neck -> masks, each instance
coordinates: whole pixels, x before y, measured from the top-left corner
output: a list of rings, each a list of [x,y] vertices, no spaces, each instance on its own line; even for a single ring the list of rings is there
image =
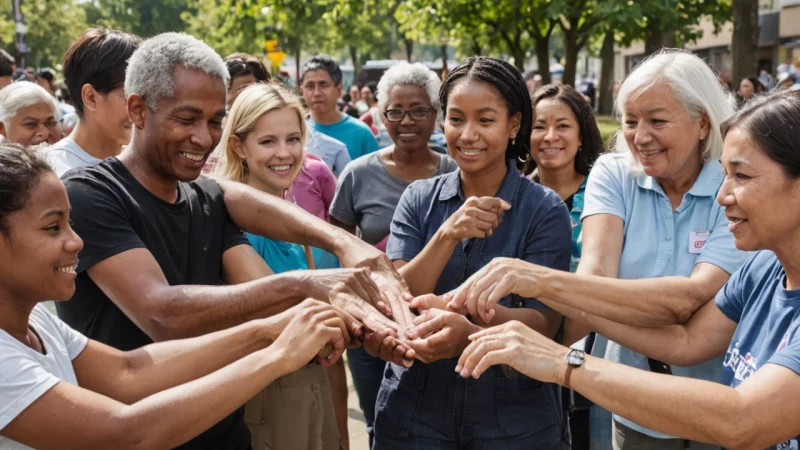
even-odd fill
[[[99,159],[105,159],[120,154],[122,147],[117,141],[105,138],[104,134],[92,129],[93,127],[87,123],[85,118],[80,120],[69,137],[85,151],[92,156]]]
[[[329,111],[324,113],[316,114],[312,112],[311,116],[313,121],[319,124],[326,125],[330,125],[338,122],[342,119],[343,115],[334,107]]]
[[[681,198],[689,191],[696,181],[703,167],[702,161],[698,159],[695,165],[688,170],[676,177],[668,179],[656,179],[666,195],[671,198]]]
[[[0,328],[16,339],[29,346],[28,331],[30,314],[35,305],[26,304],[17,299],[10,293],[6,291],[0,294]]]
[[[585,176],[576,172],[573,164],[568,164],[562,167],[554,169],[546,169],[542,167],[538,167],[539,183],[553,190],[564,200],[568,198],[576,192],[578,188],[585,178]]]
[[[785,237],[785,239],[781,239],[780,243],[774,251],[786,274],[786,288],[790,290],[800,289],[800,232],[797,232],[797,236]]]
[[[406,149],[400,149],[393,145],[388,153],[390,158],[399,166],[414,167],[418,167],[426,165],[433,161],[438,156],[432,151],[427,146],[423,149],[416,149],[412,150]]]
[[[504,160],[502,165],[496,164],[482,171],[475,173],[467,173],[462,170],[460,176],[462,191],[465,197],[473,197],[471,196],[482,197],[487,196],[492,197],[496,195],[500,188],[507,174],[508,170]]]
[[[281,198],[284,190],[280,190],[272,186],[263,183],[255,177],[248,175],[245,180],[247,185],[276,197]]]
[[[138,182],[154,195],[168,203],[175,203],[177,200],[177,189],[178,181],[174,179],[167,179],[157,174],[157,171],[152,169],[149,163],[143,155],[143,149],[140,143],[134,141],[119,155],[119,159],[123,164],[131,173]]]

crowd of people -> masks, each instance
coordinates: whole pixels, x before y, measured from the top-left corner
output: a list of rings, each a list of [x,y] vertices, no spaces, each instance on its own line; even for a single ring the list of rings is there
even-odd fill
[[[345,92],[336,60],[320,54],[304,62],[295,93],[272,77],[259,58],[239,53],[223,58],[200,40],[175,32],[144,39],[117,30],[89,29],[74,42],[64,57],[64,79],[73,114],[40,81],[21,79],[0,88],[0,403],[0,449],[127,448],[349,450],[346,357],[373,449],[798,449],[800,424],[800,312],[800,172],[800,93],[789,88],[751,98],[760,81],[742,80],[739,103],[704,61],[687,51],[666,49],[647,59],[619,84],[615,102],[622,128],[607,150],[590,104],[579,91],[565,84],[538,85],[502,59],[470,56],[442,78],[421,64],[396,63],[376,83]]]

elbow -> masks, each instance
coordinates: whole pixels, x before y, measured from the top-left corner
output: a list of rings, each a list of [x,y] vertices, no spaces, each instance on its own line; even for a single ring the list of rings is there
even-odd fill
[[[745,450],[765,448],[769,447],[770,443],[765,442],[764,436],[759,433],[755,433],[751,427],[744,424],[737,420],[724,425],[725,428],[719,431],[718,436],[714,437],[714,441],[724,448],[732,450]]]
[[[686,323],[694,314],[708,299],[701,299],[697,296],[688,293],[682,296],[668,308],[667,316],[671,322],[663,325],[681,325]]]
[[[160,342],[184,338],[186,333],[183,328],[179,313],[178,315],[172,306],[173,305],[184,301],[176,296],[181,295],[169,288],[164,290],[159,290],[151,294],[150,298],[145,299],[143,303],[152,306],[145,311],[145,316],[140,320],[136,321],[142,330],[155,342]]]

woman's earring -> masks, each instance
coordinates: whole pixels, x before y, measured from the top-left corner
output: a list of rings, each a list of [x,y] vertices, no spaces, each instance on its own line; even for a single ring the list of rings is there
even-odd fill
[[[513,138],[512,141],[512,145],[515,145],[515,138]]]
[[[578,151],[579,152],[583,151],[582,150],[582,146],[579,146]]]

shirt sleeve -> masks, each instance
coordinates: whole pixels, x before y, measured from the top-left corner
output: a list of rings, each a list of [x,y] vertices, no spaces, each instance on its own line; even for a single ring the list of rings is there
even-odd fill
[[[619,163],[618,156],[611,155],[599,158],[589,174],[584,199],[584,208],[581,220],[591,215],[604,214],[612,214],[625,220],[625,206],[622,176],[626,176]]]
[[[59,382],[59,378],[45,370],[40,363],[18,346],[4,343],[0,343],[0,391],[0,396],[3,400],[0,404],[0,431],[4,428],[32,404]]]
[[[739,250],[735,247],[734,240],[732,234],[728,228],[728,221],[725,215],[725,209],[717,205],[714,206],[716,213],[710,228],[711,233],[703,246],[702,251],[696,262],[697,263],[706,262],[721,268],[730,274],[734,273],[744,262],[750,255],[750,253]]]
[[[715,303],[722,313],[738,324],[744,311],[747,295],[746,289],[748,274],[751,269],[751,261],[758,256],[755,255],[743,265],[734,273],[717,294],[715,298]]]
[[[791,337],[787,345],[778,351],[766,363],[779,365],[788,368],[800,376],[800,325],[795,325],[795,328]]]
[[[419,213],[419,184],[415,181],[403,193],[394,214],[390,227],[390,234],[385,251],[391,260],[397,260],[410,261],[422,251],[424,243],[422,232],[422,225]]]
[[[335,193],[330,208],[330,215],[339,221],[348,225],[358,225],[358,217],[355,209],[353,196],[355,191],[354,187],[355,179],[353,165],[342,173],[339,178],[335,189]]]
[[[336,152],[336,156],[334,164],[334,171],[339,174],[343,173],[346,167],[351,161],[351,159],[348,151],[346,145],[338,145],[338,144],[333,147],[338,149]]]
[[[64,181],[72,209],[71,216],[74,231],[83,239],[84,246],[79,255],[79,264],[76,272],[80,273],[108,258],[132,249],[145,248],[125,210],[122,199],[109,185],[92,178],[87,178],[84,171],[71,171],[66,176]]]
[[[48,319],[52,322],[53,326],[57,330],[63,341],[67,350],[70,360],[75,360],[85,348],[88,343],[88,338],[68,325],[55,315],[45,312],[49,316]]]
[[[571,250],[571,223],[568,210],[565,204],[559,203],[549,210],[536,226],[532,228],[529,232],[523,258],[527,262],[541,266],[563,271],[569,271]],[[520,298],[512,298],[512,301],[521,301],[520,306],[535,309],[541,311],[549,311],[549,308],[535,298]]]

